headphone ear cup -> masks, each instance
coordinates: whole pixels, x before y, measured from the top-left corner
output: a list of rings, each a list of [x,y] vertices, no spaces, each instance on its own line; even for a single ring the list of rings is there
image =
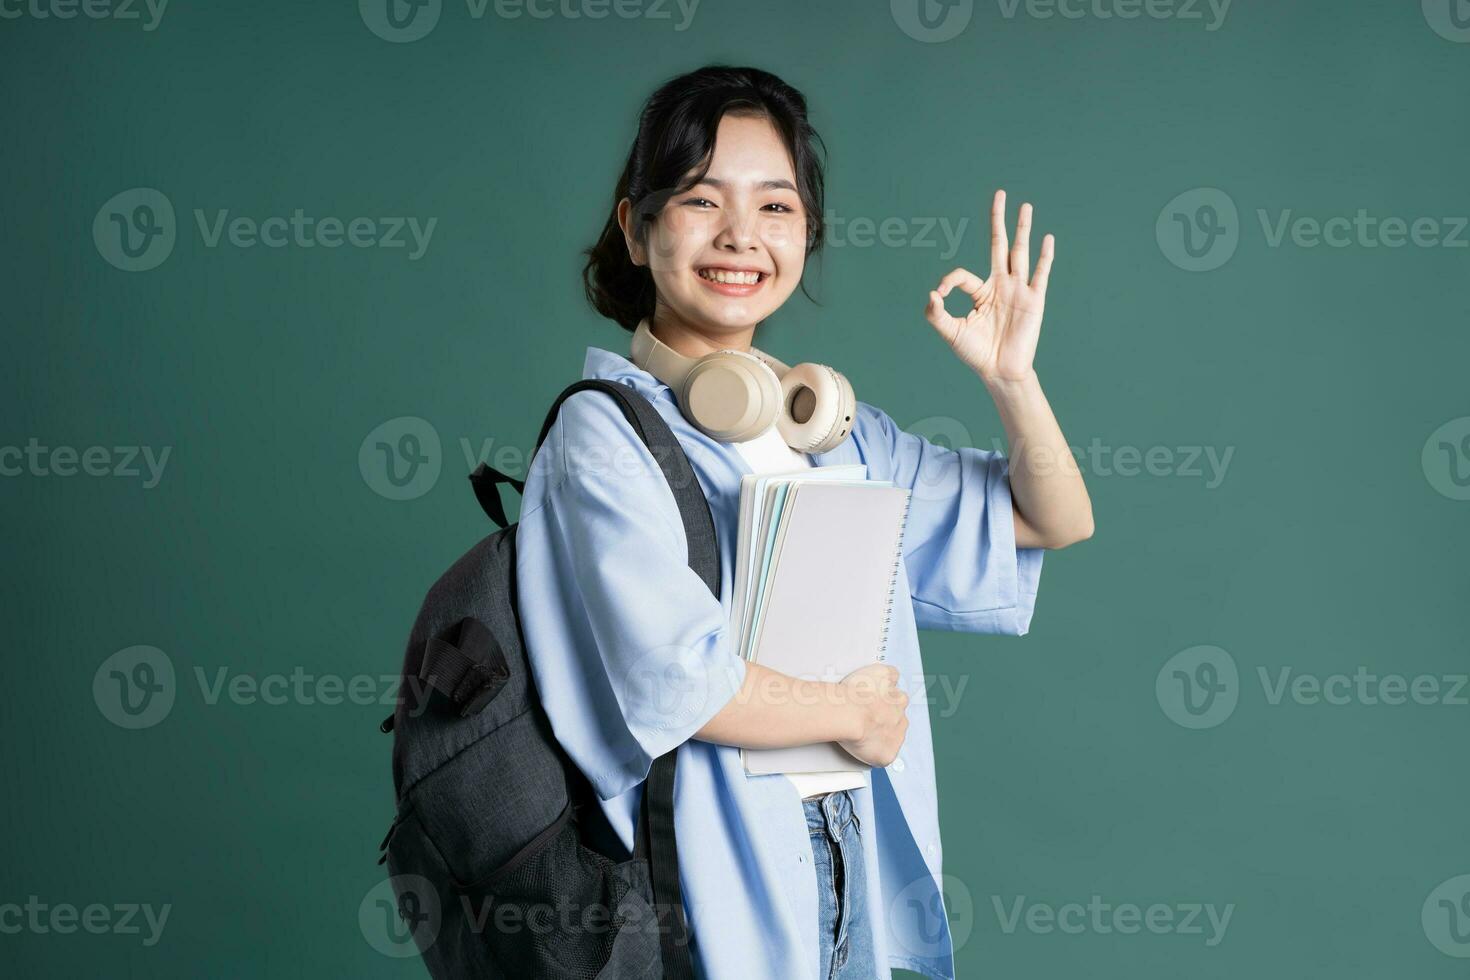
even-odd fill
[[[781,412],[777,424],[786,443],[798,451],[818,454],[828,452],[842,443],[851,431],[856,410],[854,391],[845,376],[826,365],[807,362],[792,366],[781,378]]]
[[[687,417],[704,433],[721,442],[742,442],[756,437],[776,423],[782,404],[782,384],[772,369],[757,357],[740,351],[719,351],[704,356],[691,369],[680,391],[680,403]]]

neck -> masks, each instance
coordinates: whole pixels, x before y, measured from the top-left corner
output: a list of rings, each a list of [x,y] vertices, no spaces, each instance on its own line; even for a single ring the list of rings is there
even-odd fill
[[[721,349],[730,349],[749,352],[756,327],[738,328],[729,332],[712,334],[689,323],[664,307],[658,306],[650,320],[650,332],[661,342],[682,355],[697,358]]]

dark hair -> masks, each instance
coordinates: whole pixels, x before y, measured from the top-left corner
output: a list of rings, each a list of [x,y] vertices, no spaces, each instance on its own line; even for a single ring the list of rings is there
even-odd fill
[[[637,134],[614,192],[610,214],[596,243],[583,251],[587,258],[582,275],[587,299],[598,312],[631,331],[655,309],[655,286],[649,268],[633,264],[616,213],[621,198],[630,198],[635,239],[646,244],[649,226],[670,198],[690,188],[707,173],[720,120],[728,113],[768,118],[781,137],[793,161],[797,190],[807,218],[807,257],[819,249],[824,239],[824,174],[815,147],[826,147],[808,121],[806,100],[801,93],[771,73],[754,68],[710,65],[667,81],[651,95],[641,110]]]

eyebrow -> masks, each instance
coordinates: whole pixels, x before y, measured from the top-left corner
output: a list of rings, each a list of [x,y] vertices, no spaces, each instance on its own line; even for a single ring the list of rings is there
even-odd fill
[[[783,178],[768,179],[757,182],[756,187],[761,190],[782,189],[796,191],[797,189],[791,182]],[[694,185],[705,184],[718,188],[723,188],[729,185],[727,181],[716,178],[705,177]]]

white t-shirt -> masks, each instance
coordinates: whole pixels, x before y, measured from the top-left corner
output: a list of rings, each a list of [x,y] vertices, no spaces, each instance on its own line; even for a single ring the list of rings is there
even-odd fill
[[[774,425],[752,440],[732,444],[756,473],[790,471],[813,466],[811,458],[790,448],[781,437],[778,429]],[[816,796],[843,789],[868,786],[869,772],[864,770],[852,772],[785,773],[803,797]]]

